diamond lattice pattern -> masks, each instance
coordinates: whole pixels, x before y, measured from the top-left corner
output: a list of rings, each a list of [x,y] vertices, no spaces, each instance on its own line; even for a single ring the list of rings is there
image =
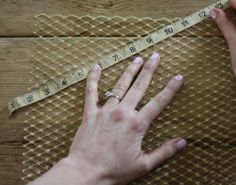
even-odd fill
[[[184,86],[173,102],[152,124],[143,142],[143,150],[149,151],[160,145],[165,140],[176,137],[185,137],[188,141],[188,148],[183,152],[149,175],[133,183],[147,185],[166,184],[171,185],[182,184],[186,185],[201,184],[214,185],[218,184],[227,185],[232,185],[236,178],[235,159],[236,153],[235,120],[235,101],[236,83],[230,67],[230,58],[227,44],[214,23],[209,19],[138,54],[147,59],[153,51],[158,51],[161,55],[161,64],[154,76],[150,86],[138,108],[142,107],[145,103],[165,86],[172,76],[179,74],[183,74],[185,78]],[[35,42],[33,61],[32,81],[31,85],[35,87],[44,82],[76,67],[82,66],[92,62],[98,57],[123,47],[130,42],[151,32],[169,23],[174,20],[128,17],[94,17],[86,16],[80,17],[76,16],[48,15],[37,15],[36,20],[36,35],[39,36]],[[27,134],[25,138],[29,143],[24,146],[25,150],[23,163],[25,167],[23,180],[27,182],[34,179],[46,171],[61,158],[67,155],[72,139],[80,124],[83,111],[85,84],[84,80],[53,96],[31,106],[26,113],[26,129]],[[105,91],[111,89],[126,67],[132,59],[132,57],[103,71],[99,87],[100,99],[103,104]]]

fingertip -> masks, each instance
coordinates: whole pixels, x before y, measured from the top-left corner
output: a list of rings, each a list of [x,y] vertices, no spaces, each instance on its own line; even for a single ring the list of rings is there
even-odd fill
[[[143,62],[143,58],[139,56],[137,57],[133,60],[134,65],[135,64],[142,64]]]
[[[92,71],[97,72],[101,71],[101,68],[99,64],[94,64],[92,68]]]
[[[154,52],[151,56],[150,58],[156,60],[160,60],[160,54],[158,52]]]
[[[215,8],[211,10],[210,9],[209,16],[214,20],[216,20],[217,14],[217,9]]]
[[[184,139],[181,139],[177,140],[175,144],[178,151],[185,149],[187,145],[187,141]]]
[[[235,36],[236,28],[233,22],[230,18],[223,10],[214,8],[209,13],[210,17],[215,20],[215,21],[217,25],[228,42],[229,45],[232,46],[233,46],[236,40],[234,39],[236,38]]]
[[[175,80],[179,82],[182,82],[184,78],[183,76],[179,74],[180,75],[175,76]]]
[[[156,64],[160,62],[160,54],[156,52],[155,52],[151,55],[150,60],[151,64],[155,65]]]
[[[92,68],[88,77],[88,80],[91,80],[89,81],[93,80],[98,81],[100,79],[101,71],[102,70],[100,65],[98,64],[94,64],[92,67]]]
[[[218,23],[223,19],[223,20],[227,18],[227,17],[226,13],[222,10],[217,8],[213,8],[211,11],[210,9],[209,16]]]
[[[183,75],[177,74],[179,75],[176,75],[173,79],[175,85],[174,85],[176,88],[176,92],[178,92],[182,86],[183,82],[184,82],[184,78]]]
[[[174,156],[178,152],[182,150],[187,146],[187,142],[185,139],[181,138],[176,138],[165,142],[158,148],[149,154],[148,157],[150,159],[152,166],[152,168],[156,167],[160,165],[168,160]]]
[[[183,138],[181,137],[177,137],[179,138],[176,138],[169,140],[162,144],[165,145],[165,144],[168,145],[172,145],[175,149],[176,147],[176,152],[177,152],[184,149],[184,147],[185,149],[187,145],[187,141]]]

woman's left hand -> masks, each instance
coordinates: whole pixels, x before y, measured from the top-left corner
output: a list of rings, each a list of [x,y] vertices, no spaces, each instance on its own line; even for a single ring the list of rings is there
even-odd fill
[[[166,161],[186,146],[186,141],[180,138],[176,138],[168,141],[155,150],[149,153],[143,152],[141,147],[143,138],[151,123],[163,110],[170,102],[183,83],[183,77],[180,75],[175,76],[162,91],[154,97],[138,112],[135,108],[144,96],[146,90],[151,82],[152,76],[159,64],[160,59],[159,54],[154,53],[148,61],[144,64],[142,58],[138,57],[129,65],[112,91],[118,98],[112,97],[108,99],[104,106],[99,106],[98,95],[98,83],[101,73],[101,68],[96,64],[87,79],[85,107],[82,123],[73,141],[68,157],[59,162],[47,175],[50,177],[50,174],[58,174],[58,177],[54,176],[53,181],[46,181],[44,176],[40,178],[36,181],[45,185],[49,184],[91,185],[124,185],[140,177],[145,175]],[[132,86],[131,85],[134,78],[141,69],[141,71]],[[65,179],[69,179],[70,183],[66,182]]]

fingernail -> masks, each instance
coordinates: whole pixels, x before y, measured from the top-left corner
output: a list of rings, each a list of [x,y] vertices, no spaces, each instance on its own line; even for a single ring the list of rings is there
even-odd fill
[[[183,80],[183,76],[181,75],[177,75],[175,78],[175,80],[180,81],[182,81]]]
[[[153,64],[157,63],[160,59],[160,54],[155,52],[155,54],[154,52],[150,58],[151,63]]]
[[[217,13],[215,9],[212,9],[209,13],[210,17],[214,20],[216,19]]]
[[[184,149],[186,147],[187,143],[185,139],[180,139],[182,140],[179,140],[176,144],[177,149],[180,150]]]
[[[138,57],[134,59],[133,62],[135,64],[141,64],[143,61],[144,60],[140,57]]]
[[[94,64],[92,69],[93,71],[97,71],[101,69],[100,65],[96,64]]]

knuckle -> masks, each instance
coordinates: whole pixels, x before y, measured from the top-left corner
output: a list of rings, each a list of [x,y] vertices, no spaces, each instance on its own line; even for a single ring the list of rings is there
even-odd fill
[[[97,80],[97,76],[92,72],[90,72],[90,74],[88,76],[87,80],[88,82],[92,81],[96,81]]]
[[[169,99],[165,96],[160,94],[154,98],[154,101],[159,105],[163,107],[164,107],[169,103]]]
[[[86,93],[87,95],[92,94],[95,92],[95,89],[91,88],[92,87],[87,87],[86,89]]]
[[[142,80],[137,80],[135,84],[135,89],[143,91],[144,90],[146,90],[146,83],[141,81]]]
[[[96,83],[91,82],[87,84],[86,89],[86,94],[94,94],[92,93],[96,92]]]
[[[177,149],[175,145],[173,144],[167,143],[162,147],[164,147],[164,151],[163,156],[164,160],[166,160],[170,158],[176,153]]]
[[[171,83],[166,86],[166,88],[169,92],[173,93],[177,91],[178,89],[178,84],[174,82],[175,83]]]
[[[221,13],[221,16],[217,16],[220,17],[216,20],[218,20],[218,24],[221,26],[224,26],[226,21],[227,23],[229,20],[228,16],[224,13]]]
[[[130,125],[131,127],[129,128],[135,132],[142,132],[144,130],[144,126],[142,122],[142,121],[139,120],[135,118],[133,119],[131,119],[131,124]]]
[[[143,160],[141,161],[139,166],[141,173],[147,173],[153,169],[151,169],[150,160],[146,159],[147,160]]]
[[[127,83],[124,81],[123,82],[119,82],[115,87],[114,90],[117,91],[126,92],[129,87]]]
[[[132,66],[128,66],[130,67],[127,67],[124,74],[131,76],[134,76],[136,72],[135,68]]]
[[[118,108],[117,108],[111,111],[110,113],[111,119],[115,121],[115,122],[119,122],[123,120],[124,120],[126,113],[124,109],[120,107]]]
[[[96,116],[97,112],[98,111],[92,110],[84,110],[83,117],[83,122],[87,122],[88,121],[90,117],[92,117]]]
[[[150,72],[150,71],[154,71],[154,69],[153,64],[152,66],[150,62],[146,62],[144,66],[143,65],[143,70]]]
[[[146,112],[145,119],[145,120],[145,124],[149,124],[151,123],[146,123],[147,122],[152,122],[154,118],[155,119],[157,116],[157,110],[152,108],[148,108]]]
[[[107,110],[105,109],[101,109],[96,113],[97,115],[97,117],[102,118],[106,117],[104,116],[107,115]]]

